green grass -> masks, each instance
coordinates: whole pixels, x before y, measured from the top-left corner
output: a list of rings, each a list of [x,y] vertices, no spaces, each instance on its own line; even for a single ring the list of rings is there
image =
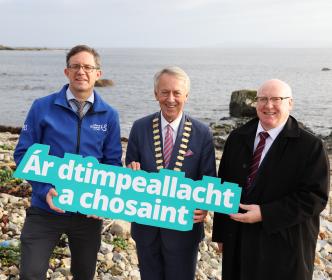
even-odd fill
[[[0,144],[0,149],[7,150],[14,150],[14,146],[6,144],[2,144],[1,146]]]
[[[23,180],[16,178],[13,177],[13,171],[9,169],[0,169],[0,184],[8,183],[16,185],[20,184],[24,181]]]
[[[122,250],[126,250],[128,248],[128,244],[127,240],[122,237],[114,237],[114,238],[111,243],[116,247],[122,249]]]
[[[8,247],[0,247],[0,254],[1,258],[0,261],[2,265],[2,266],[6,266],[19,265],[20,255],[20,248],[18,247],[14,247],[10,246]]]

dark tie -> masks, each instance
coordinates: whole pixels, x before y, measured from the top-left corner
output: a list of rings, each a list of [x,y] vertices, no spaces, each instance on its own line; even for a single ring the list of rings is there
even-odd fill
[[[77,108],[77,111],[76,111],[80,119],[82,119],[84,115],[84,111],[83,110],[86,103],[86,101],[79,101],[75,99],[72,99],[72,100],[75,104]]]
[[[171,156],[173,148],[173,130],[171,126],[169,125],[167,125],[167,127],[165,139],[164,148],[163,147],[164,155],[164,162],[166,168],[169,164],[169,163]]]
[[[254,152],[251,162],[249,170],[249,175],[247,178],[247,183],[246,187],[249,189],[256,176],[258,170],[261,157],[262,153],[264,149],[266,140],[269,136],[270,135],[266,132],[260,132],[259,134],[260,140]]]

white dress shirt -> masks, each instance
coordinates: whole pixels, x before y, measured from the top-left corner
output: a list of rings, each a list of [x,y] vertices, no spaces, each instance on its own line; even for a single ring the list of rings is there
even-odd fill
[[[69,88],[69,86],[66,92],[66,96],[67,100],[69,103],[72,109],[76,112],[77,112],[77,105],[71,100],[75,99],[77,100]],[[86,101],[85,105],[83,109],[83,114],[84,116],[93,104],[94,102],[94,94],[92,91],[92,93]]]
[[[163,143],[165,143],[165,139],[167,128],[168,123],[172,128],[173,132],[173,144],[174,144],[176,139],[179,127],[183,114],[183,112],[174,120],[170,123],[164,118],[162,112],[161,113],[161,123],[162,133]]]
[[[254,152],[260,140],[259,132],[268,132],[269,133],[269,137],[266,138],[265,146],[262,152],[259,165],[262,161],[275,140],[284,127],[287,121],[286,119],[286,121],[277,127],[269,130],[267,131],[263,128],[260,122],[258,124],[256,135],[254,143],[254,148],[253,150]]]

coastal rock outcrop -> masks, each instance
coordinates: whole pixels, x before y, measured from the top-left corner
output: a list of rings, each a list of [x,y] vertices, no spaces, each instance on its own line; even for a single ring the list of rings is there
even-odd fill
[[[95,87],[106,87],[113,86],[114,84],[114,82],[112,80],[108,79],[100,79],[95,82]]]
[[[230,106],[229,104],[230,115],[233,117],[252,117],[256,116],[255,101],[256,93],[258,92],[255,90],[240,90],[232,92],[231,97]]]

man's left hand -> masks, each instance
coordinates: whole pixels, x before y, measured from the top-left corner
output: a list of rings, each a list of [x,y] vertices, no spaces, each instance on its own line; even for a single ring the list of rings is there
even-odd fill
[[[246,205],[244,204],[240,204],[240,208],[247,211],[248,212],[244,213],[230,214],[230,218],[236,221],[244,223],[252,223],[261,222],[262,220],[260,206],[255,204]]]
[[[194,212],[194,223],[204,222],[202,221],[204,221],[206,216],[207,216],[208,211],[204,210],[196,209]]]

